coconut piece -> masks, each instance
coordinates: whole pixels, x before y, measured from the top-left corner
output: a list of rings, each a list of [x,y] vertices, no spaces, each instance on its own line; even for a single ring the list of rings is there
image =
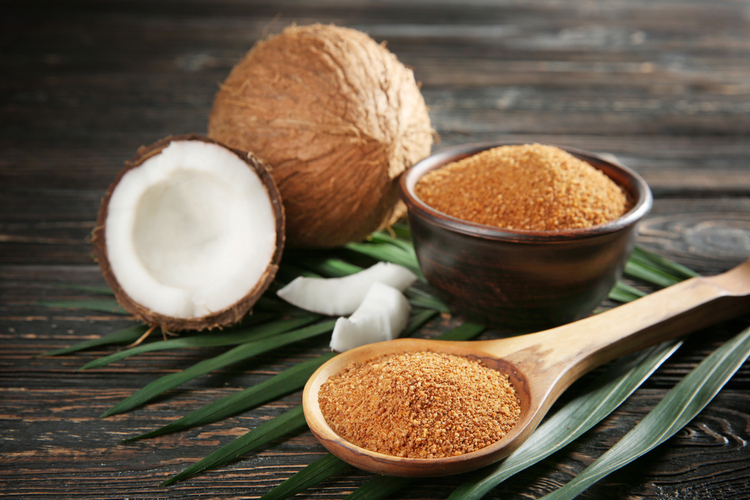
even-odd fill
[[[342,352],[366,344],[390,340],[398,337],[408,323],[411,308],[405,296],[396,288],[380,283],[373,283],[361,304],[349,318],[341,317],[335,323],[330,344],[331,349],[338,352]]]
[[[412,71],[397,60],[396,56],[362,32],[337,26],[316,24],[307,26],[290,26],[278,35],[256,44],[232,70],[217,95],[209,121],[208,135],[230,146],[254,153],[272,167],[272,173],[281,192],[286,214],[288,245],[300,247],[333,247],[361,239],[391,220],[399,198],[398,178],[404,170],[430,154],[433,137],[428,111]]]
[[[417,276],[405,267],[396,264],[384,262],[379,262],[369,268],[349,276],[338,278],[320,278],[298,277],[284,287],[277,291],[277,295],[293,305],[312,312],[334,316],[350,315],[359,307],[373,284],[377,282],[389,285],[403,292],[416,281]]]
[[[213,140],[195,135],[169,137],[140,150],[119,174],[103,198],[93,238],[95,252],[104,276],[123,308],[140,320],[168,331],[209,329],[235,323],[247,313],[275,277],[284,244],[284,215],[277,188],[263,164],[251,155],[232,150]]]

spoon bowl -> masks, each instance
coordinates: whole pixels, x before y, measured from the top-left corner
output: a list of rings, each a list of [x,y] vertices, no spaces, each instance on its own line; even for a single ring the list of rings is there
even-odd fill
[[[496,340],[459,342],[416,339],[403,339],[366,345],[338,355],[320,367],[309,379],[303,392],[303,410],[311,431],[328,450],[341,459],[359,468],[379,474],[422,477],[446,475],[469,471],[492,463],[505,457],[517,448],[528,438],[563,391],[582,375],[599,365],[623,355],[750,311],[750,259],[736,268],[718,276],[693,278],[614,309],[573,323],[537,333]],[[445,458],[421,459],[397,457],[371,451],[355,445],[335,433],[326,422],[318,403],[318,390],[329,378],[354,362],[364,362],[390,354],[426,351],[454,354],[482,361],[489,367],[508,375],[520,401],[521,413],[519,422],[502,438],[489,446],[473,452]]]
[[[505,456],[522,443],[526,436],[520,433],[533,431],[528,420],[533,414],[531,410],[531,395],[529,382],[523,372],[512,364],[482,349],[483,342],[441,341],[405,338],[363,346],[340,354],[322,366],[311,378],[305,389],[303,404],[305,415],[312,431],[326,448],[343,460],[362,469],[382,474],[406,476],[430,476],[454,474],[490,464]],[[492,445],[471,453],[444,458],[428,459],[402,458],[371,451],[352,444],[336,434],[327,423],[317,403],[317,395],[321,385],[331,376],[341,371],[352,362],[363,362],[386,355],[407,352],[436,352],[456,355],[483,362],[486,366],[507,375],[518,397],[521,409],[521,419],[506,436]]]

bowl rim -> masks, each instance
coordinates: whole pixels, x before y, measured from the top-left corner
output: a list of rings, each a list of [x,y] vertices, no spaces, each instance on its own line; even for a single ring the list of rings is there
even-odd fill
[[[635,201],[633,207],[622,216],[612,221],[588,227],[554,231],[527,230],[498,228],[460,219],[441,212],[428,205],[416,196],[414,189],[420,178],[429,172],[456,161],[491,148],[508,145],[541,144],[537,142],[519,141],[492,141],[458,145],[447,148],[433,154],[414,165],[401,176],[400,185],[401,197],[408,209],[410,216],[416,216],[444,229],[466,235],[494,240],[532,242],[547,242],[577,240],[601,236],[617,232],[634,225],[649,212],[653,204],[653,196],[647,183],[639,174],[609,155],[598,154],[576,148],[545,143],[545,145],[555,146],[591,164],[629,192]]]

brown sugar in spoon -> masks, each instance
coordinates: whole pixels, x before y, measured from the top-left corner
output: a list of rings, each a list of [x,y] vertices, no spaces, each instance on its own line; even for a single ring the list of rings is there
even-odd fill
[[[469,471],[498,461],[516,449],[530,436],[554,402],[575,380],[593,368],[623,355],[690,332],[750,311],[750,259],[736,268],[718,276],[693,278],[608,311],[570,324],[536,333],[498,340],[453,342],[416,339],[403,339],[366,345],[340,354],[321,366],[309,379],[303,392],[303,409],[309,427],[321,443],[337,457],[357,467],[374,473],[398,476],[439,476]],[[375,452],[356,446],[334,433],[326,422],[318,404],[318,393],[321,386],[328,378],[353,362],[363,362],[388,354],[426,351],[448,353],[481,360],[488,366],[508,375],[521,402],[521,420],[500,440],[480,450],[452,457],[425,459],[395,457]]]

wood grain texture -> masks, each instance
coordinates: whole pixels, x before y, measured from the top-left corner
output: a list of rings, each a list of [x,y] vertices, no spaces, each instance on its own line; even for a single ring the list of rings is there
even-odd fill
[[[41,352],[116,331],[132,323],[117,314],[46,308],[37,302],[88,296],[55,284],[104,285],[87,242],[105,189],[137,148],[171,134],[204,133],[218,85],[256,40],[291,23],[331,22],[369,32],[416,71],[440,142],[433,150],[467,142],[509,140],[565,145],[614,156],[643,175],[655,194],[654,208],[640,228],[639,243],[707,275],[726,270],[750,256],[750,8],[745,0],[492,1],[488,0],[391,2],[187,0],[77,0],[66,2],[8,0],[0,17],[0,496],[16,500],[57,499],[209,499],[256,498],[325,453],[308,431],[273,443],[221,469],[209,471],[166,490],[157,484],[259,423],[300,403],[299,393],[210,426],[123,446],[119,440],[154,428],[326,350],[326,340],[311,341],[195,379],[131,413],[98,420],[103,410],[160,376],[183,369],[223,349],[153,352],[89,372],[76,369],[113,349],[98,349],[56,358],[35,358]],[[746,363],[716,398],[692,423],[658,449],[588,489],[580,498],[664,499],[745,499],[750,497],[750,397],[750,364]],[[722,342],[750,324],[748,315],[698,332],[620,409],[569,447],[494,489],[486,498],[537,499],[574,476],[642,419],[673,385]],[[300,494],[301,499],[341,499],[372,476],[352,469]],[[466,477],[460,476],[412,482],[397,498],[442,499]],[[439,317],[419,333],[429,336],[458,322]],[[573,397],[592,380],[585,377],[562,397]]]

